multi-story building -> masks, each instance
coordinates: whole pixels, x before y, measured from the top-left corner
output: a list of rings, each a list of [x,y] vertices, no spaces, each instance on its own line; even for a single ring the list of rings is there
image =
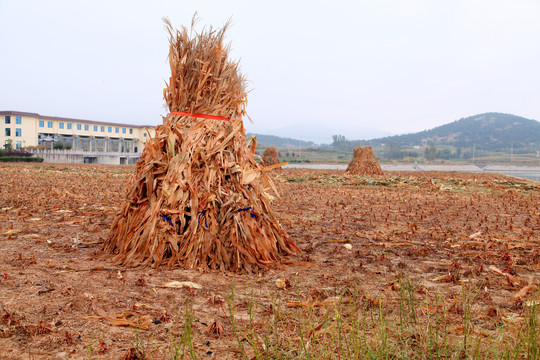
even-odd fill
[[[98,152],[141,153],[149,133],[153,134],[154,126],[146,126],[66,118],[40,115],[41,114],[15,111],[0,111],[0,145],[4,148],[11,146],[13,149],[32,148],[47,146],[59,148],[64,147],[82,151]],[[60,144],[66,146],[58,146]]]

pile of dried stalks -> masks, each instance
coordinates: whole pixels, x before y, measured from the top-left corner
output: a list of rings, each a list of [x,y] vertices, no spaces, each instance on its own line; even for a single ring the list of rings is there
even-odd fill
[[[261,164],[264,166],[268,166],[275,165],[280,163],[280,161],[278,157],[278,153],[275,147],[271,146],[266,149],[263,155]]]
[[[126,200],[112,227],[103,249],[116,255],[116,259],[127,266],[144,265],[157,266],[165,264],[171,267],[252,271],[256,268],[274,264],[281,259],[282,255],[300,251],[280,225],[269,204],[277,191],[265,167],[258,165],[255,160],[256,139],[246,139],[242,120],[247,98],[245,80],[239,72],[237,62],[228,61],[229,47],[222,44],[227,26],[219,30],[206,29],[197,34],[193,27],[176,30],[165,20],[170,36],[169,58],[171,70],[170,81],[163,93],[170,112],[156,129],[154,137],[149,139],[134,174],[128,184]],[[213,115],[231,120],[201,118],[200,114]],[[192,115],[180,115],[173,112],[188,112]]]
[[[359,147],[355,148],[353,153],[353,157],[349,164],[347,168],[346,173],[352,175],[383,175],[383,172],[376,158],[371,146],[366,146],[364,147]]]

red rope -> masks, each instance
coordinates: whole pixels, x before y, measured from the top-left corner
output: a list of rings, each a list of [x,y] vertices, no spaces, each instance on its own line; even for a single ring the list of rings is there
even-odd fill
[[[212,115],[202,114],[197,113],[193,113],[178,111],[171,111],[170,114],[180,115],[192,117],[203,118],[217,120],[232,121],[229,119],[224,117]]]

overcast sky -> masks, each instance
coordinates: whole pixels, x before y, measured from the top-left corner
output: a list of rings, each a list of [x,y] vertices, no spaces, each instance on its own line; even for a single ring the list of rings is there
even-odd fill
[[[0,110],[13,110],[92,120],[157,125],[166,113],[162,96],[169,70],[167,62],[168,40],[161,18],[169,17],[174,26],[189,25],[195,11],[201,19],[199,24],[220,27],[232,16],[233,25],[227,35],[232,47],[232,58],[240,60],[242,71],[251,82],[247,110],[254,122],[245,121],[247,131],[282,134],[288,126],[293,137],[321,141],[316,129],[325,129],[328,144],[332,134],[342,134],[350,138],[374,137],[367,127],[393,133],[416,132],[483,112],[504,112],[540,121],[540,0],[450,0],[264,1],[146,1],[0,0]]]

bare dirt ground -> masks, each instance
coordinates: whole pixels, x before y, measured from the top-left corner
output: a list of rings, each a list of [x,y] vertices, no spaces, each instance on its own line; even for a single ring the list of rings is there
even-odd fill
[[[536,285],[540,275],[540,184],[498,175],[451,173],[389,173],[375,178],[345,176],[342,171],[284,170],[275,173],[281,185],[281,196],[274,205],[281,223],[303,252],[279,266],[254,274],[237,274],[177,269],[121,268],[100,251],[116,212],[123,200],[124,186],[134,167],[77,165],[0,165],[0,359],[137,359],[133,349],[142,350],[146,359],[174,358],[181,339],[189,335],[192,346],[185,352],[202,359],[253,358],[256,354],[252,342],[243,338],[249,333],[263,339],[279,305],[284,320],[272,332],[275,348],[264,347],[268,358],[292,358],[301,357],[291,344],[298,343],[298,312],[309,307],[324,319],[325,310],[338,299],[350,298],[353,288],[363,304],[383,304],[391,309],[400,305],[400,282],[405,277],[414,281],[414,295],[421,305],[417,309],[419,318],[436,310],[428,306],[436,296],[441,299],[450,335],[463,336],[463,311],[458,307],[465,283],[475,289],[471,313],[475,334],[489,339],[513,337],[511,330],[500,331],[500,324],[521,324],[524,310],[537,296]],[[168,287],[171,281],[190,282],[183,287]],[[321,330],[315,322],[312,334]]]

